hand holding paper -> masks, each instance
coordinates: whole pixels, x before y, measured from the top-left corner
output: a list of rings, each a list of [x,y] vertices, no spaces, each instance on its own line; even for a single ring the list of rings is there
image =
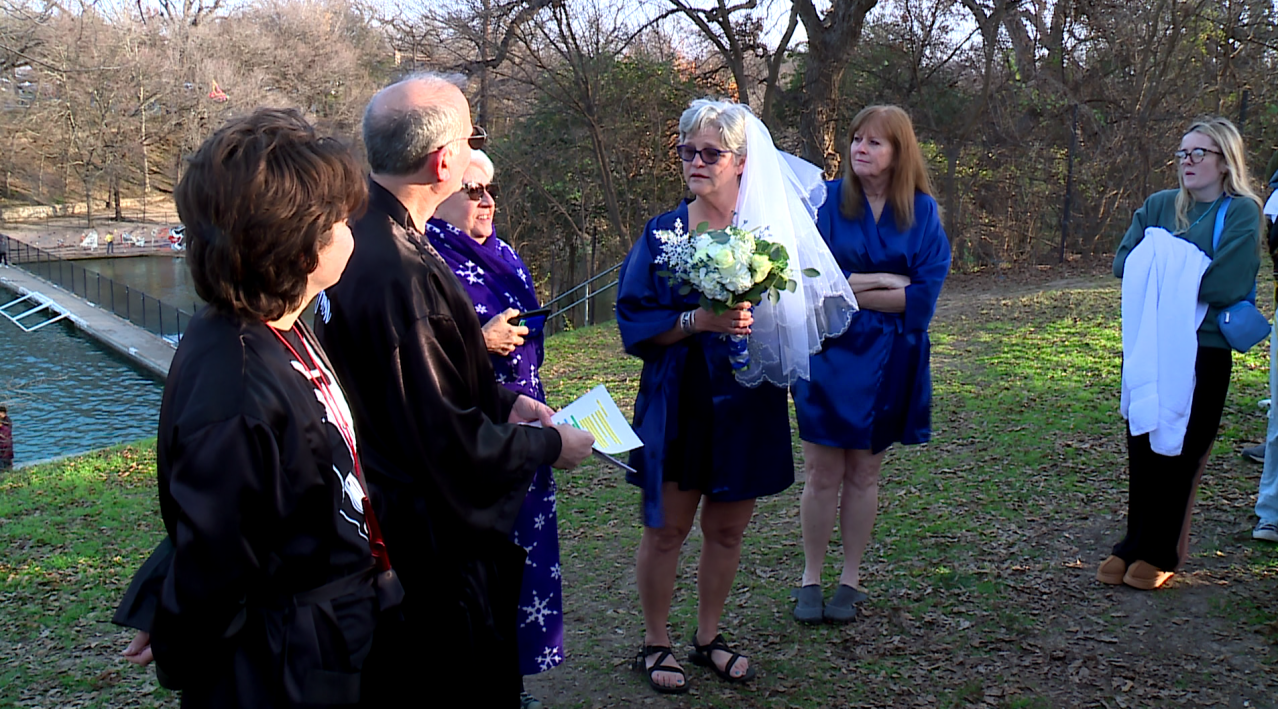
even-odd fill
[[[580,398],[553,415],[552,420],[557,424],[568,424],[574,427],[588,431],[594,435],[595,440],[594,449],[610,455],[617,455],[642,446],[642,442],[634,432],[603,385],[599,385]]]

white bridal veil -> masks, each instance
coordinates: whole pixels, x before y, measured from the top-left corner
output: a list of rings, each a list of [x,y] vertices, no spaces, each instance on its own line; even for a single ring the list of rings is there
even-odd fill
[[[775,305],[766,297],[754,310],[754,322],[749,340],[750,367],[736,372],[738,382],[754,387],[765,381],[787,388],[797,380],[810,378],[809,356],[819,351],[825,338],[844,334],[858,306],[853,291],[815,225],[817,210],[827,197],[821,168],[777,150],[765,125],[751,113],[746,118],[747,154],[736,206],[736,224],[744,229],[767,228],[770,240],[785,246],[799,287],[794,293],[784,292]],[[803,276],[803,269],[816,269],[820,276]]]

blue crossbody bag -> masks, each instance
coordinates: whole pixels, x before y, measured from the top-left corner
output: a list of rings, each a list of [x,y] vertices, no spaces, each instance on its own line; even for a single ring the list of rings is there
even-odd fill
[[[1270,323],[1255,305],[1257,290],[1255,284],[1246,298],[1222,310],[1216,318],[1221,334],[1231,347],[1240,352],[1245,352],[1261,342],[1271,331]],[[1213,258],[1224,227],[1227,208],[1232,200],[1232,196],[1225,195],[1217,213],[1213,235]]]

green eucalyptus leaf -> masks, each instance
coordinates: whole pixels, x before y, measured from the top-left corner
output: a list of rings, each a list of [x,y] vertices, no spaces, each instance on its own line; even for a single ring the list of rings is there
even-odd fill
[[[692,292],[692,286],[685,284],[679,288],[678,292],[680,296],[685,296]]]
[[[819,270],[811,267],[802,269],[803,275],[810,278],[819,277],[821,274]]]
[[[710,226],[708,221],[703,221],[698,223],[694,229],[692,234],[701,234],[706,232],[710,230]]]
[[[793,280],[788,280],[786,284],[786,290],[792,293],[796,292],[797,288],[797,282]]]

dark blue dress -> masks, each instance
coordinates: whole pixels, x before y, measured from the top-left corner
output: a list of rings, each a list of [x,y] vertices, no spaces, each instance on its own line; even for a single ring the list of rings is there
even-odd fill
[[[645,445],[631,453],[630,464],[638,473],[627,475],[627,481],[644,489],[644,524],[651,527],[661,526],[661,482],[676,481],[682,490],[700,490],[712,501],[739,501],[782,492],[794,482],[794,470],[786,391],[768,384],[749,389],[738,383],[729,364],[727,343],[719,334],[701,333],[664,347],[652,343],[650,339],[674,328],[681,312],[698,308],[698,294],[680,296],[658,272],[666,268],[653,263],[661,248],[654,231],[673,230],[677,218],[687,229],[689,209],[682,203],[677,209],[649,220],[643,237],[634,246],[621,267],[616,308],[618,326],[626,352],[644,361],[632,425]]]
[[[934,198],[916,193],[914,226],[899,233],[890,203],[884,206],[877,225],[867,202],[858,221],[845,218],[839,210],[842,179],[827,183],[829,198],[818,212],[818,228],[845,274],[882,272],[908,275],[913,283],[906,288],[906,310],[901,314],[862,310],[854,318],[846,334],[825,343],[824,349],[811,360],[811,381],[799,381],[793,388],[801,439],[826,446],[880,452],[895,442],[914,444],[929,441],[931,390],[929,325],[952,258]]]

